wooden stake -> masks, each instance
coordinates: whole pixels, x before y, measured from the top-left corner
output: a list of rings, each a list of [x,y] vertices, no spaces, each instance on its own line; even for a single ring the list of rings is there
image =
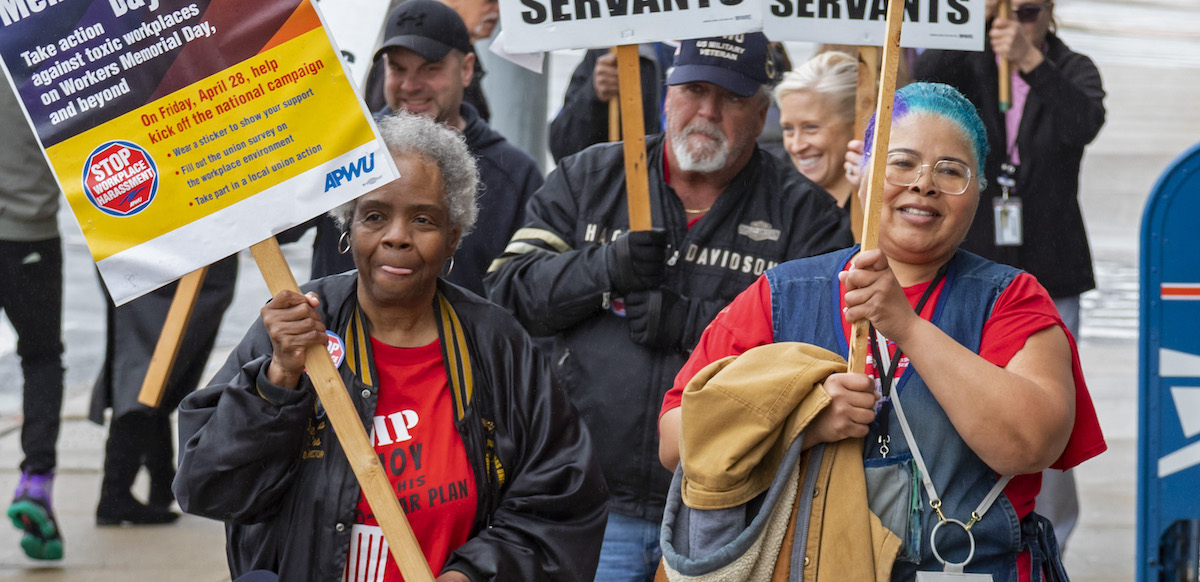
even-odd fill
[[[645,131],[642,113],[642,98],[638,45],[622,45],[617,47],[619,78],[619,89],[626,178],[627,197],[630,221],[630,230],[650,230],[652,226],[651,208],[650,204],[645,143]]]
[[[170,306],[159,338],[152,356],[138,396],[138,402],[153,409],[159,407],[165,392],[166,385],[185,332],[190,315],[195,305],[206,274],[207,267],[203,267],[184,276],[180,280]]]
[[[868,187],[862,231],[862,252],[878,248],[878,236],[886,160],[890,135],[895,87],[900,53],[900,40],[904,0],[889,0],[883,60],[876,104],[876,122],[874,138],[869,154]],[[853,325],[850,341],[849,371],[853,373],[863,373],[865,369],[865,356],[868,338],[868,321],[860,320]]]
[[[1011,62],[1006,58],[998,60],[998,68],[999,108],[1002,113],[1006,112],[1012,107],[1011,72]],[[999,0],[998,9],[998,14],[1001,18],[1008,19],[1012,19],[1012,14],[1010,0]]]
[[[620,102],[619,97],[609,101],[609,123],[608,138],[609,142],[621,141],[621,127]]]
[[[868,46],[858,46],[858,82],[856,92],[854,134],[857,139],[863,139],[869,119],[875,108],[875,101],[879,76],[880,54],[880,47]],[[853,237],[855,242],[861,242],[862,238],[863,214],[862,204],[858,199],[858,192],[853,192],[848,204]]]
[[[390,551],[404,579],[410,582],[433,582],[434,578],[417,540],[400,506],[395,492],[391,487],[341,377],[334,366],[325,346],[310,346],[306,354],[306,369],[355,475],[389,545]],[[272,237],[251,247],[253,255],[273,296],[284,290],[300,290],[276,240]]]
[[[619,95],[617,98],[609,100],[608,132],[608,138],[609,142],[616,142],[621,140],[621,108]],[[618,51],[614,47],[610,52],[615,55]]]

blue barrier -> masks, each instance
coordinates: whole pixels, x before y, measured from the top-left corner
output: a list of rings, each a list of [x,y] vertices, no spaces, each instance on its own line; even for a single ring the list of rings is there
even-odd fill
[[[1200,545],[1200,344],[1200,143],[1171,163],[1153,188],[1143,214],[1140,255],[1139,422],[1137,556],[1139,582],[1195,579],[1197,550]]]

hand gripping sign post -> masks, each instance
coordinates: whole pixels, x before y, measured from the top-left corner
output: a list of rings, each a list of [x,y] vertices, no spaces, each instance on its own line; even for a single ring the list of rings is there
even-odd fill
[[[881,66],[878,97],[876,101],[876,118],[875,135],[869,154],[868,189],[864,207],[865,213],[862,229],[861,251],[868,251],[878,247],[879,224],[881,215],[886,160],[890,135],[895,87],[900,54],[903,0],[889,0],[887,13],[883,60]],[[869,321],[861,320],[853,325],[851,332],[849,366],[850,373],[864,373],[866,348],[869,337],[868,329]]]
[[[0,3],[0,60],[39,139],[115,303],[121,304],[250,245],[272,293],[297,287],[272,235],[396,178],[396,169],[387,150],[378,140],[372,120],[347,79],[311,0],[265,0],[254,4],[254,19],[245,19],[246,5],[235,0],[13,0]],[[367,499],[375,511],[396,562],[407,580],[433,580],[432,576],[340,378],[323,346],[314,346],[307,354],[306,367]]]
[[[621,134],[624,140],[627,191],[631,230],[647,230],[652,227],[646,162],[645,135],[637,43],[677,40],[684,30],[687,38],[694,38],[751,32],[761,29],[761,0],[578,0],[569,3],[565,0],[500,0],[501,15],[505,28],[505,50],[512,53],[524,53],[571,48],[599,48],[616,46],[618,57]]]

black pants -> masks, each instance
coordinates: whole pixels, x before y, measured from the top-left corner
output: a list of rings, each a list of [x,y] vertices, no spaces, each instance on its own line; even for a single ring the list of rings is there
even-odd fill
[[[21,442],[25,457],[20,466],[22,470],[37,473],[49,472],[56,467],[56,445],[60,429],[64,382],[64,371],[62,363],[63,344],[61,339],[63,282],[61,238],[40,241],[0,241],[0,310],[6,314],[18,336],[17,351],[24,377],[23,398],[24,420],[21,433]]]

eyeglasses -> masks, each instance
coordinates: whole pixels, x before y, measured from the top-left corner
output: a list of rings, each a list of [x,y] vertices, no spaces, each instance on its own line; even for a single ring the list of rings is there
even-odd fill
[[[1042,11],[1050,7],[1051,3],[1048,2],[1043,4],[1029,4],[1021,6],[1013,11],[1018,21],[1022,23],[1033,23],[1037,21]]]
[[[908,187],[917,183],[927,167],[932,169],[931,178],[934,186],[942,193],[950,195],[959,195],[965,192],[969,186],[972,174],[971,169],[964,163],[951,160],[940,160],[933,164],[923,164],[918,156],[907,153],[898,152],[889,154],[886,161],[885,180],[895,186]]]

